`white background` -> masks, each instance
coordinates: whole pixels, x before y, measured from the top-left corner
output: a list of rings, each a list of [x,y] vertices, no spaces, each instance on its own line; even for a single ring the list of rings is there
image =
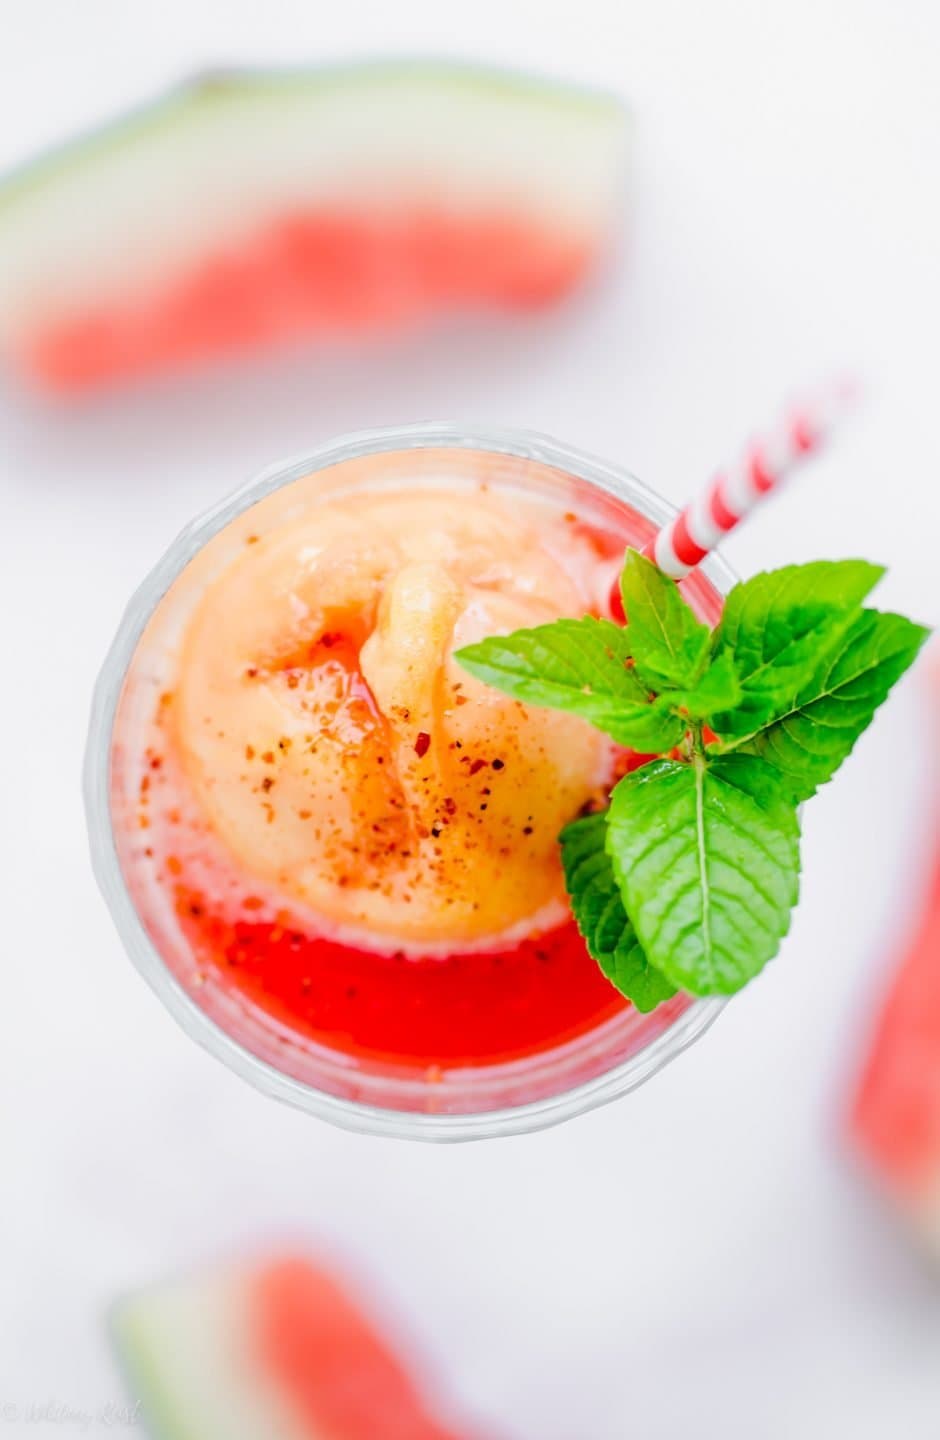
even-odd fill
[[[842,1122],[869,1010],[914,903],[928,829],[926,774],[937,731],[925,668],[905,683],[840,778],[806,815],[804,896],[786,952],[698,1047],[637,1095],[549,1134],[460,1148],[431,1148],[349,1137],[264,1099],[186,1041],[127,963],[88,873],[78,783],[89,688],[128,594],[185,520],[264,463],[353,427],[437,417],[537,427],[621,461],[677,501],[789,392],[837,366],[862,375],[868,402],[828,455],[726,547],[741,572],[793,559],[859,553],[890,564],[883,602],[937,623],[938,441],[940,10],[931,2],[622,0],[329,3],[6,1],[0,50],[0,162],[8,164],[204,65],[420,52],[455,54],[597,81],[630,97],[638,118],[629,250],[612,280],[566,313],[501,330],[497,344],[478,326],[363,354],[330,353],[172,383],[64,412],[1,390],[3,558],[0,570],[3,937],[0,994],[0,1401],[97,1407],[121,1395],[99,1319],[114,1296],[185,1266],[284,1236],[340,1250],[400,1306],[448,1382],[500,1433],[518,1440],[791,1440],[940,1435],[940,1294],[848,1156]],[[64,1433],[24,1422],[9,1433]]]

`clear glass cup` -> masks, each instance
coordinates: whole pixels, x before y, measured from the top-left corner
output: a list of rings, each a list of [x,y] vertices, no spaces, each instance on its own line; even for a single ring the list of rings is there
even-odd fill
[[[647,1016],[630,1008],[551,1050],[521,1059],[448,1070],[430,1079],[427,1072],[351,1056],[305,1038],[252,1005],[234,989],[198,973],[170,915],[158,915],[159,897],[147,896],[122,844],[123,808],[118,802],[134,716],[155,700],[159,679],[141,642],[160,602],[196,555],[234,519],[276,491],[312,473],[328,471],[337,493],[370,491],[370,465],[375,467],[374,485],[386,484],[400,459],[402,478],[446,485],[448,475],[482,455],[498,467],[499,485],[564,502],[564,509],[623,517],[626,506],[638,527],[637,544],[672,515],[674,509],[625,471],[535,433],[469,430],[441,423],[365,432],[345,437],[302,457],[270,468],[185,528],[131,599],[95,688],[85,762],[85,803],[94,871],[127,952],[150,986],[193,1039],[267,1094],[349,1129],[388,1136],[447,1141],[522,1133],[551,1125],[621,1096],[643,1083],[705,1032],[726,1002],[678,995]],[[718,556],[710,556],[696,580],[704,604],[727,592],[735,576]]]

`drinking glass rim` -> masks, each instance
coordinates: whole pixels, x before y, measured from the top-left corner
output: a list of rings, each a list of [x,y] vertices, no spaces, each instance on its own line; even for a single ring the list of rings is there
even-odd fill
[[[110,765],[113,732],[124,681],[148,621],[171,586],[202,548],[236,517],[273,492],[313,472],[370,455],[437,448],[500,454],[544,464],[600,489],[662,525],[678,511],[626,469],[534,430],[464,426],[451,422],[428,422],[355,431],[270,465],[186,523],[132,594],[107,652],[94,687],[83,769],[83,791],[92,869],[124,947],[138,972],[193,1041],[264,1093],[351,1131],[388,1137],[454,1141],[512,1135],[547,1128],[616,1099],[639,1086],[704,1034],[728,1002],[723,997],[695,998],[670,1026],[636,1053],[597,1076],[558,1093],[519,1104],[479,1112],[453,1113],[387,1108],[322,1091],[270,1064],[233,1038],[196,1003],[173,974],[150,937],[132,899],[118,856],[110,802]],[[722,595],[737,579],[722,557],[713,553],[698,568]]]

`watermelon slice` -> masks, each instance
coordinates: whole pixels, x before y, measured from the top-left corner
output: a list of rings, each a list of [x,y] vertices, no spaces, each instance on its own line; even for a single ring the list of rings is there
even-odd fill
[[[625,142],[625,114],[617,100],[511,75],[424,63],[382,63],[304,73],[250,73],[204,77],[149,108],[26,167],[0,187],[0,351],[19,372],[46,387],[67,391],[293,338],[388,330],[443,312],[487,308],[526,310],[559,300],[592,268],[615,230]]]
[[[940,837],[938,833],[935,867],[919,923],[897,970],[875,1028],[851,1119],[853,1138],[917,1232],[940,1260]]]
[[[122,1301],[112,1319],[117,1350],[152,1434],[159,1440],[469,1440],[470,1431],[452,1429],[435,1419],[406,1368],[338,1279],[302,1257],[284,1256],[256,1265],[230,1266],[204,1278],[171,1285]]]

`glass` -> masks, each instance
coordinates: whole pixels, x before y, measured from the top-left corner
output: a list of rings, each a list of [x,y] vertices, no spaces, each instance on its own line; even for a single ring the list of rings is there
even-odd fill
[[[85,763],[85,802],[94,871],[128,954],[153,990],[192,1038],[264,1092],[346,1128],[375,1134],[440,1141],[516,1134],[552,1125],[621,1096],[643,1083],[705,1032],[726,1002],[677,996],[648,1016],[630,1008],[551,1050],[520,1059],[444,1071],[437,1075],[345,1054],[305,1038],[252,1005],[232,987],[196,974],[170,918],[141,915],[141,883],[120,847],[122,818],[116,801],[126,746],[115,722],[127,728],[157,684],[147,653],[150,623],[159,604],[192,559],[234,519],[276,491],[312,473],[330,470],[336,494],[388,484],[400,461],[402,478],[440,485],[482,456],[499,470],[498,486],[556,499],[578,514],[632,516],[638,544],[675,511],[627,472],[537,434],[499,431],[473,432],[442,423],[353,434],[289,463],[273,466],[185,528],[130,601],[95,688]],[[721,559],[713,555],[702,565],[695,583],[702,606],[728,590],[735,577]]]

